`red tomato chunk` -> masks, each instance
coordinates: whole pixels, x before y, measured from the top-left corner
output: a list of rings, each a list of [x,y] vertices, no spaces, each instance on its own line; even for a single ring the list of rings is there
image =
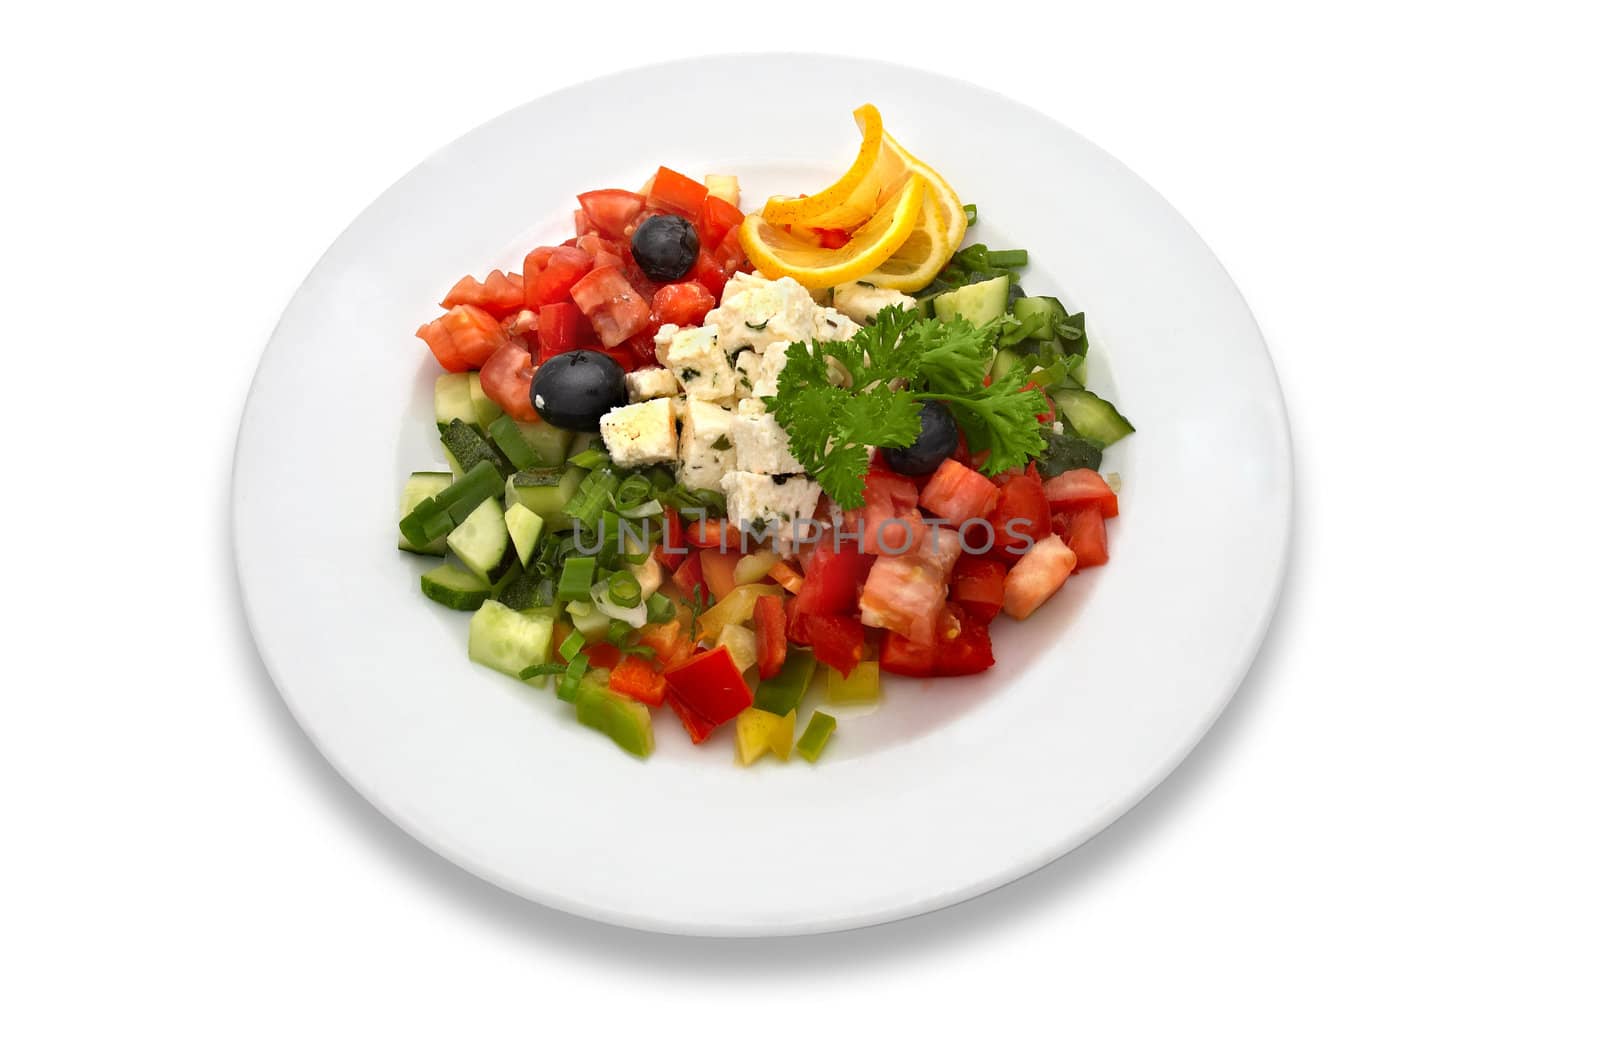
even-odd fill
[[[1076,556],[1057,535],[1051,534],[1033,547],[1007,574],[1004,584],[1004,611],[1009,615],[1020,620],[1028,617],[1063,585],[1076,565]]]
[[[599,339],[608,348],[617,347],[648,324],[650,313],[649,305],[630,285],[620,269],[615,266],[607,266],[593,270],[571,287],[571,298],[587,316]]]

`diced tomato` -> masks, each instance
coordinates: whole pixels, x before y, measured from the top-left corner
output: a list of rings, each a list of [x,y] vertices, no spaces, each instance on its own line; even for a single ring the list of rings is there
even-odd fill
[[[594,269],[599,269],[607,266],[622,267],[624,260],[617,246],[596,232],[579,237],[576,248],[592,256]]]
[[[1051,534],[1036,544],[1007,574],[1004,586],[1004,611],[1014,619],[1026,619],[1064,584],[1076,565],[1076,557],[1058,535]]]
[[[689,275],[689,279],[700,284],[719,299],[729,275],[717,264],[710,251],[702,247],[694,267]]]
[[[689,523],[684,527],[684,538],[691,545],[705,549],[716,550],[734,547],[738,541],[738,531],[725,519],[704,517]]]
[[[694,551],[689,554],[675,570],[672,577],[673,582],[686,599],[693,600],[697,589],[699,590],[703,600],[709,596],[709,588],[705,583],[700,551]]]
[[[970,615],[958,605],[950,605],[941,620],[944,634],[937,651],[935,670],[940,676],[955,676],[979,673],[993,666],[995,662],[987,623]]]
[[[983,622],[989,622],[1000,612],[1004,601],[1003,590],[1006,567],[1002,562],[991,558],[964,554],[956,560],[952,574],[950,588],[950,600],[961,605],[967,612]]]
[[[708,193],[705,185],[667,167],[659,167],[652,181],[648,198],[649,205],[666,210],[692,220],[698,216]]]
[[[872,566],[860,598],[861,618],[866,625],[894,631],[920,644],[933,644],[936,623],[946,596],[946,584],[961,549],[961,540],[954,530],[933,528],[917,549],[899,556],[880,556]]]
[[[584,333],[588,331],[587,320],[580,309],[573,303],[566,301],[544,305],[538,311],[538,332],[541,362],[561,353],[582,348]]]
[[[831,536],[826,536],[811,554],[802,589],[796,598],[798,611],[809,617],[855,613],[858,601],[858,585],[864,573],[861,555],[855,543],[850,541],[839,541],[836,548]]]
[[[939,647],[932,643],[923,645],[892,631],[887,631],[884,637],[880,654],[879,664],[884,671],[914,677],[927,677],[935,674]]]
[[[665,509],[661,517],[663,532],[662,542],[653,549],[653,556],[670,572],[675,572],[687,557],[684,534],[676,512],[670,509]]]
[[[608,684],[612,690],[651,706],[658,707],[663,704],[667,687],[665,677],[639,655],[629,654],[623,656],[612,668]]]
[[[583,651],[583,655],[587,657],[590,667],[599,668],[614,668],[622,658],[621,650],[616,646],[608,642],[598,642],[586,646]]]
[[[714,598],[721,602],[737,585],[734,576],[734,569],[740,559],[740,554],[733,551],[723,551],[714,548],[702,550],[698,555],[706,584]]]
[[[915,548],[927,528],[918,511],[918,490],[914,481],[885,468],[871,467],[864,481],[864,501],[862,509],[847,515],[847,527],[859,522],[862,536],[861,551],[869,555],[898,554]]]
[[[654,339],[655,334],[659,327],[658,322],[651,320],[641,331],[628,339],[624,345],[632,352],[636,365],[643,367],[654,367],[659,364]]]
[[[575,284],[591,270],[592,257],[578,248],[562,246],[554,249],[543,267],[530,273],[528,260],[524,266],[525,302],[529,308],[538,309],[549,303],[562,301],[570,297]]]
[[[581,207],[573,212],[575,233],[578,238],[598,231],[593,221]]]
[[[525,287],[528,280],[534,275],[547,266],[555,250],[553,246],[540,246],[529,252],[524,259],[523,273]]]
[[[768,577],[792,594],[799,594],[804,584],[804,580],[800,573],[784,561],[779,561],[769,570]]]
[[[636,193],[619,189],[603,189],[580,194],[578,198],[584,212],[601,235],[613,239],[619,239],[627,235],[628,226],[645,207],[645,197]]]
[[[780,672],[785,662],[787,650],[786,614],[780,595],[768,595],[757,598],[753,618],[753,624],[756,637],[758,673],[762,679],[770,679]]]
[[[458,372],[482,366],[506,339],[505,331],[494,317],[476,306],[462,305],[449,310],[438,318],[419,328],[416,333],[428,346],[441,365],[449,372]]]
[[[729,232],[713,252],[712,256],[718,268],[727,276],[731,277],[734,273],[747,270],[749,263],[738,237],[738,229]]]
[[[682,718],[687,712],[699,726],[693,726],[687,718],[683,722],[697,744],[713,729],[731,720],[752,704],[752,695],[726,645],[711,650],[697,653],[687,660],[667,668],[664,674],[674,709]]]
[[[584,312],[591,322],[600,341],[608,348],[616,347],[646,326],[650,315],[649,304],[634,290],[618,266],[608,266],[591,271],[572,286],[571,298]]]
[[[993,510],[1000,496],[1000,490],[981,474],[952,459],[945,459],[922,490],[919,501],[922,507],[958,525],[968,520],[984,517]]]
[[[481,283],[468,274],[455,284],[440,304],[446,308],[453,308],[460,305],[473,305],[485,310],[498,317],[513,313],[523,307],[524,287],[522,276],[516,273],[508,274],[494,269]]]
[[[1107,518],[1116,516],[1118,511],[1117,495],[1096,471],[1089,469],[1071,469],[1043,482],[1044,491],[1052,511],[1069,510],[1083,506],[1094,506]]]
[[[1078,569],[1106,564],[1109,559],[1105,519],[1098,507],[1082,506],[1055,515],[1052,525],[1075,555]]]
[[[523,344],[513,340],[505,343],[485,362],[480,371],[480,383],[486,396],[516,421],[530,423],[539,421],[531,399],[531,384],[536,371],[531,354]]]
[[[703,201],[695,225],[701,239],[702,246],[716,248],[730,231],[737,229],[743,221],[743,212],[736,206],[715,196],[707,195]]]
[[[847,231],[842,229],[822,228],[809,229],[809,235],[814,238],[817,244],[824,249],[838,249],[844,247],[849,241],[852,235]]]
[[[608,348],[602,351],[620,366],[625,373],[630,372],[639,367],[638,363],[631,348],[626,345]]]
[[[655,294],[651,304],[653,318],[658,324],[669,323],[684,327],[699,326],[704,320],[706,314],[716,306],[717,300],[705,286],[696,281],[663,285]]]
[[[1008,563],[1014,563],[1036,542],[1050,533],[1050,509],[1041,484],[1036,475],[1016,474],[1008,477],[1000,487],[999,498],[990,520],[994,527],[995,555]]]
[[[1055,407],[1054,403],[1044,389],[1042,385],[1037,382],[1029,382],[1023,386],[1022,391],[1035,390],[1039,391],[1044,398],[1047,409],[1045,413],[1037,414],[1036,419],[1043,424],[1049,424],[1056,419]]]
[[[864,648],[865,630],[861,622],[852,616],[827,615],[807,617],[807,630],[816,659],[847,676],[861,660]]]

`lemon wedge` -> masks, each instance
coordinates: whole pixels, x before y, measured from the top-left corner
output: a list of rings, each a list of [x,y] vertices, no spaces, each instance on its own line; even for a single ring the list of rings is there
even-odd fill
[[[881,136],[884,153],[896,157],[900,166],[923,177],[929,184],[928,194],[936,203],[947,243],[947,252],[952,253],[962,245],[967,229],[966,214],[960,197],[946,179],[931,167],[911,154],[885,131]]]
[[[929,183],[921,175],[911,174],[891,197],[866,218],[843,247],[827,249],[778,227],[763,213],[747,215],[739,230],[739,242],[752,262],[766,277],[790,276],[809,289],[827,288],[859,279],[881,267],[906,242],[921,221]]]
[[[902,245],[877,268],[859,279],[879,287],[903,291],[916,291],[928,285],[950,259],[953,249],[947,237],[944,217],[939,200],[931,183],[924,195],[920,218]]]

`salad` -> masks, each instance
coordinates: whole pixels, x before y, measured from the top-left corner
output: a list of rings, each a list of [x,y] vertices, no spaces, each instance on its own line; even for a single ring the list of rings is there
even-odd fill
[[[854,162],[833,185],[743,212],[735,176],[690,177],[663,165],[640,190],[600,189],[578,195],[573,238],[528,252],[520,271],[461,278],[442,299],[443,313],[416,331],[442,369],[433,393],[438,435],[449,470],[413,472],[401,492],[399,548],[446,559],[420,575],[421,594],[447,608],[470,611],[469,658],[573,704],[577,719],[641,758],[653,751],[655,712],[669,710],[699,745],[730,723],[738,762],[820,756],[838,718],[805,705],[815,686],[828,706],[876,702],[884,673],[918,679],[972,675],[995,666],[995,625],[1028,619],[1078,571],[1109,561],[1106,520],[1118,514],[1117,477],[1099,474],[1103,450],[1134,429],[1110,402],[1086,389],[1085,316],[1022,286],[1028,251],[965,242],[979,216],[934,169],[905,151],[869,104],[854,112],[862,137]]]

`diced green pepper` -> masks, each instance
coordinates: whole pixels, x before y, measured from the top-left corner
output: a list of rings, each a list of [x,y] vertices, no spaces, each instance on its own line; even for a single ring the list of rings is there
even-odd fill
[[[816,659],[810,650],[790,645],[783,666],[777,675],[760,682],[754,694],[754,704],[764,711],[780,716],[795,711],[802,701],[808,689],[816,669]]]
[[[809,762],[815,763],[829,740],[837,724],[837,720],[826,713],[819,711],[814,711],[805,730],[795,745],[795,751]]]
[[[575,556],[567,559],[562,568],[557,587],[558,600],[567,601],[589,600],[590,596],[590,588],[593,584],[597,563],[595,557]]]
[[[620,747],[631,754],[642,757],[650,756],[654,746],[652,722],[649,711],[644,705],[595,682],[581,682],[576,691],[576,712],[578,721],[607,735]]]

